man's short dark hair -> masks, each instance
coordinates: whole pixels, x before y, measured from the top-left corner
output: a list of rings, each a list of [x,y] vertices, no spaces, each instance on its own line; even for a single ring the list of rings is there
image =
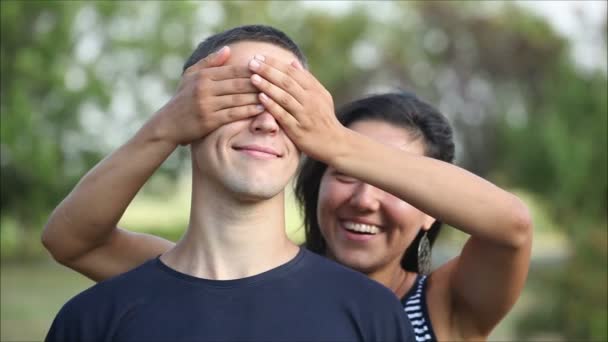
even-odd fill
[[[306,58],[296,43],[283,32],[273,27],[262,25],[246,25],[233,28],[211,36],[200,43],[186,62],[183,67],[183,72],[192,65],[196,64],[200,60],[206,57],[210,54],[229,44],[244,41],[264,42],[273,44],[292,52],[299,60],[304,67],[307,67],[307,63]]]

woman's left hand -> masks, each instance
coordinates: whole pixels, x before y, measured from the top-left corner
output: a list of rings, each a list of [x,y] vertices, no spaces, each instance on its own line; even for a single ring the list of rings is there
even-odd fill
[[[336,142],[341,141],[346,129],[336,118],[332,96],[323,86],[309,71],[305,70],[297,60],[289,64],[282,63],[271,57],[257,55],[249,63],[250,70],[255,74],[251,76],[252,83],[260,90],[260,101],[267,111],[274,117],[285,132],[301,151],[310,157],[326,163],[338,153]]]

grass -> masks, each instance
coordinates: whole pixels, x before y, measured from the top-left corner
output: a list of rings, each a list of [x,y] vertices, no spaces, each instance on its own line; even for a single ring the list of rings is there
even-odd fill
[[[52,261],[33,263],[3,263],[0,267],[1,318],[0,335],[0,341],[42,341],[53,319],[64,303],[72,297],[92,285],[92,281]]]

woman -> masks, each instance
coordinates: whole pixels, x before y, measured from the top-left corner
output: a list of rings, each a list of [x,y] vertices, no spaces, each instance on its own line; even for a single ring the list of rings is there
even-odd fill
[[[303,209],[306,232],[306,247],[364,273],[388,287],[400,298],[416,332],[418,341],[451,340],[485,340],[493,328],[509,310],[521,292],[528,268],[531,242],[531,228],[525,208],[514,198],[475,176],[450,164],[455,154],[450,126],[444,117],[432,107],[409,93],[395,93],[368,97],[344,106],[337,115],[341,123],[352,130],[382,143],[403,150],[399,155],[395,149],[382,163],[383,156],[371,157],[375,175],[367,175],[367,181],[378,183],[378,188],[362,182],[314,159],[307,159],[302,166],[296,185],[296,196]],[[471,235],[460,255],[429,274],[430,249],[441,228],[439,217],[453,226]],[[364,154],[360,160],[368,160]]]
[[[257,56],[251,81],[261,91],[260,102],[275,118],[287,134],[302,151],[319,162],[310,159],[305,162],[297,183],[297,195],[304,209],[308,248],[361,272],[390,288],[402,301],[420,340],[484,340],[514,304],[524,285],[530,257],[532,229],[526,207],[514,196],[452,164],[454,150],[449,124],[435,109],[410,94],[398,93],[373,96],[349,104],[339,111],[339,122],[334,114],[331,96],[314,77],[297,63],[284,67],[270,59]],[[84,245],[90,252],[60,262],[98,281],[124,272],[169,249],[173,243],[152,236],[115,229],[108,236],[92,238],[88,241],[70,241],[69,231],[63,230],[64,236],[53,236],[54,241]],[[441,221],[471,235],[460,255],[428,274],[430,247],[440,229]],[[60,246],[47,247],[52,252]]]

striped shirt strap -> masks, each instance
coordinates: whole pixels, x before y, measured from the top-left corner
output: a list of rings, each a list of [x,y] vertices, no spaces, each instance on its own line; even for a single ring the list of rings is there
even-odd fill
[[[404,310],[414,329],[415,337],[417,342],[433,342],[437,341],[430,320],[426,303],[426,293],[425,288],[427,277],[428,276],[418,275],[414,285],[401,300]]]

